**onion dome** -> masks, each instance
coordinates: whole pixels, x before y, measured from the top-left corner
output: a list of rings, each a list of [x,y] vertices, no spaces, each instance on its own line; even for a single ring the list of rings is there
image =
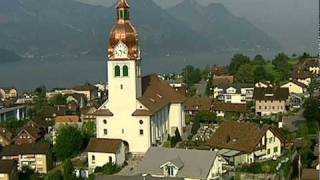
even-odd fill
[[[108,57],[110,61],[111,60],[115,59],[114,56],[114,50],[115,48],[120,42],[126,45],[128,49],[128,57],[123,59],[135,59],[133,60],[139,59],[138,37],[138,35],[135,29],[131,23],[130,21],[129,10],[130,6],[128,4],[126,0],[120,0],[118,1],[117,10],[117,23],[112,30],[110,34],[108,53]]]

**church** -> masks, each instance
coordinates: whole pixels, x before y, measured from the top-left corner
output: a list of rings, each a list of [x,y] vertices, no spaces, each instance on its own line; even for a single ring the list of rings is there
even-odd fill
[[[103,104],[94,114],[96,117],[96,131],[97,136],[95,140],[106,142],[108,139],[112,140],[117,139],[123,142],[127,152],[137,156],[144,155],[147,150],[152,146],[161,146],[163,142],[167,140],[168,135],[173,136],[177,128],[182,136],[185,125],[185,117],[183,104],[186,99],[186,97],[178,92],[166,82],[162,80],[155,74],[142,77],[141,58],[141,52],[138,42],[138,35],[130,20],[129,6],[126,0],[119,0],[117,7],[117,22],[110,34],[109,40],[108,55],[108,83],[109,97]]]

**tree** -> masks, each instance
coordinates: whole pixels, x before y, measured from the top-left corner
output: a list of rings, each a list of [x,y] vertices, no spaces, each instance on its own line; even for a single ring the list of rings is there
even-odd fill
[[[169,136],[168,135],[168,140],[169,138],[170,137],[170,141],[171,147],[175,147],[178,142],[182,141],[182,139],[179,131],[177,127],[175,131],[175,136],[171,137]]]
[[[67,104],[66,97],[61,94],[58,94],[56,95],[50,99],[49,103],[52,105],[63,105]]]
[[[238,68],[239,69],[241,65],[245,64],[249,64],[250,62],[250,58],[247,56],[240,54],[235,54],[231,60],[231,62],[228,68],[230,74],[234,75],[238,72]]]
[[[236,81],[242,83],[254,83],[254,66],[250,64],[244,64],[242,65],[241,65],[237,72],[235,76]]]
[[[318,123],[319,126],[320,124],[320,108],[319,110],[320,105],[319,101],[315,98],[310,98],[306,100],[304,106],[304,112],[303,114],[306,119],[308,123],[314,122]]]
[[[206,87],[206,92],[205,92],[207,96],[213,95],[212,94],[213,85],[212,82],[212,77],[208,79]]]
[[[74,171],[74,168],[72,163],[70,159],[66,159],[63,164],[63,179],[66,180],[75,180],[76,178]]]
[[[197,132],[200,127],[200,121],[199,120],[195,120],[193,123],[191,130],[192,135],[198,134],[197,133]]]
[[[266,61],[265,63],[265,60],[262,55],[256,55],[253,61],[254,64],[257,65],[265,65]]]
[[[57,138],[56,139],[56,143],[54,147],[54,150],[58,158],[58,159],[63,160],[74,156],[81,152],[81,151],[83,148],[84,143],[83,142],[83,137],[81,132],[78,128],[71,126],[64,126],[59,129]]]
[[[36,88],[34,92],[35,92],[35,97],[33,99],[34,104],[32,109],[33,113],[32,115],[36,117],[38,119],[44,119],[45,117],[45,115],[48,110],[49,106],[46,96],[46,88],[45,86],[41,86],[37,88]]]
[[[183,73],[184,81],[187,85],[189,87],[190,87],[194,84],[198,83],[201,79],[202,74],[200,69],[199,68],[195,68],[191,65],[187,65],[183,70],[182,75]]]
[[[197,113],[195,117],[195,122],[197,121],[201,123],[216,123],[217,121],[217,117],[216,113],[208,111],[201,111]]]
[[[44,179],[45,180],[63,180],[63,176],[61,170],[56,170],[58,171],[54,171],[53,173],[47,175]]]
[[[281,54],[278,54],[272,62],[272,63],[275,67],[276,70],[281,73],[281,77],[280,80],[288,80],[290,76],[291,68],[291,66],[289,62],[290,58],[285,54],[283,53],[279,53]]]
[[[311,58],[312,56],[306,52],[305,52],[298,58],[301,60],[308,58]]]
[[[272,82],[274,81],[274,77],[273,74],[270,73],[266,71],[265,67],[263,66],[259,66],[255,68],[254,73],[254,78],[255,82],[268,81]]]
[[[95,137],[96,135],[96,125],[95,121],[88,121],[90,122],[85,122],[82,127],[82,132],[84,137],[89,139]]]
[[[96,173],[100,172],[107,175],[111,175],[117,173],[122,169],[115,164],[111,162],[108,162],[108,163],[101,167],[97,167],[95,170],[95,174]]]

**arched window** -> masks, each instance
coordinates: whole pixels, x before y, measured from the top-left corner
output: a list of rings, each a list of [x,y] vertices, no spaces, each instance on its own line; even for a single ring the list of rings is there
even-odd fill
[[[127,77],[128,75],[128,67],[129,66],[125,65],[123,67],[123,76]]]
[[[120,75],[120,66],[116,65],[118,66],[115,66],[115,77],[119,77]]]

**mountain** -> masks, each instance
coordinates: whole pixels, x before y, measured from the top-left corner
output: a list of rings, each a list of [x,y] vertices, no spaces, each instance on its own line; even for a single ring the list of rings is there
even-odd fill
[[[108,7],[92,5],[79,2],[72,0],[0,0],[0,48],[8,49],[18,53],[25,58],[54,59],[64,59],[86,57],[91,57],[104,58],[107,45],[107,37],[111,29],[115,22],[116,12],[114,6]],[[140,43],[146,55],[162,56],[169,54],[182,54],[187,56],[188,54],[214,52],[222,52],[226,50],[241,49],[249,50],[256,49],[261,49],[268,50],[278,48],[278,44],[258,29],[243,19],[235,17],[231,14],[220,4],[216,4],[206,7],[202,13],[200,9],[187,5],[194,2],[186,1],[170,10],[164,10],[150,0],[140,0],[130,2],[133,25],[135,24],[139,34]],[[188,15],[187,10],[193,10],[197,13],[193,19],[200,22],[193,23],[182,17],[183,15]],[[186,10],[181,9],[186,6]],[[180,13],[170,11],[175,10]],[[206,25],[204,29],[201,25]],[[199,17],[207,17],[202,19]],[[198,26],[201,30],[197,29]]]
[[[192,29],[198,33],[201,34],[214,45],[215,49],[222,50],[220,49],[235,50],[239,49],[242,50],[250,50],[255,51],[260,50],[265,51],[278,49],[280,48],[279,44],[267,35],[267,34],[260,30],[248,21],[246,19],[235,16],[228,11],[222,4],[218,3],[212,3],[207,6],[200,5],[197,1],[193,0],[184,0],[183,2],[167,10],[174,17],[178,19],[186,24]]]
[[[21,57],[15,53],[11,51],[4,49],[0,49],[0,63],[7,63],[16,62],[21,60]]]

